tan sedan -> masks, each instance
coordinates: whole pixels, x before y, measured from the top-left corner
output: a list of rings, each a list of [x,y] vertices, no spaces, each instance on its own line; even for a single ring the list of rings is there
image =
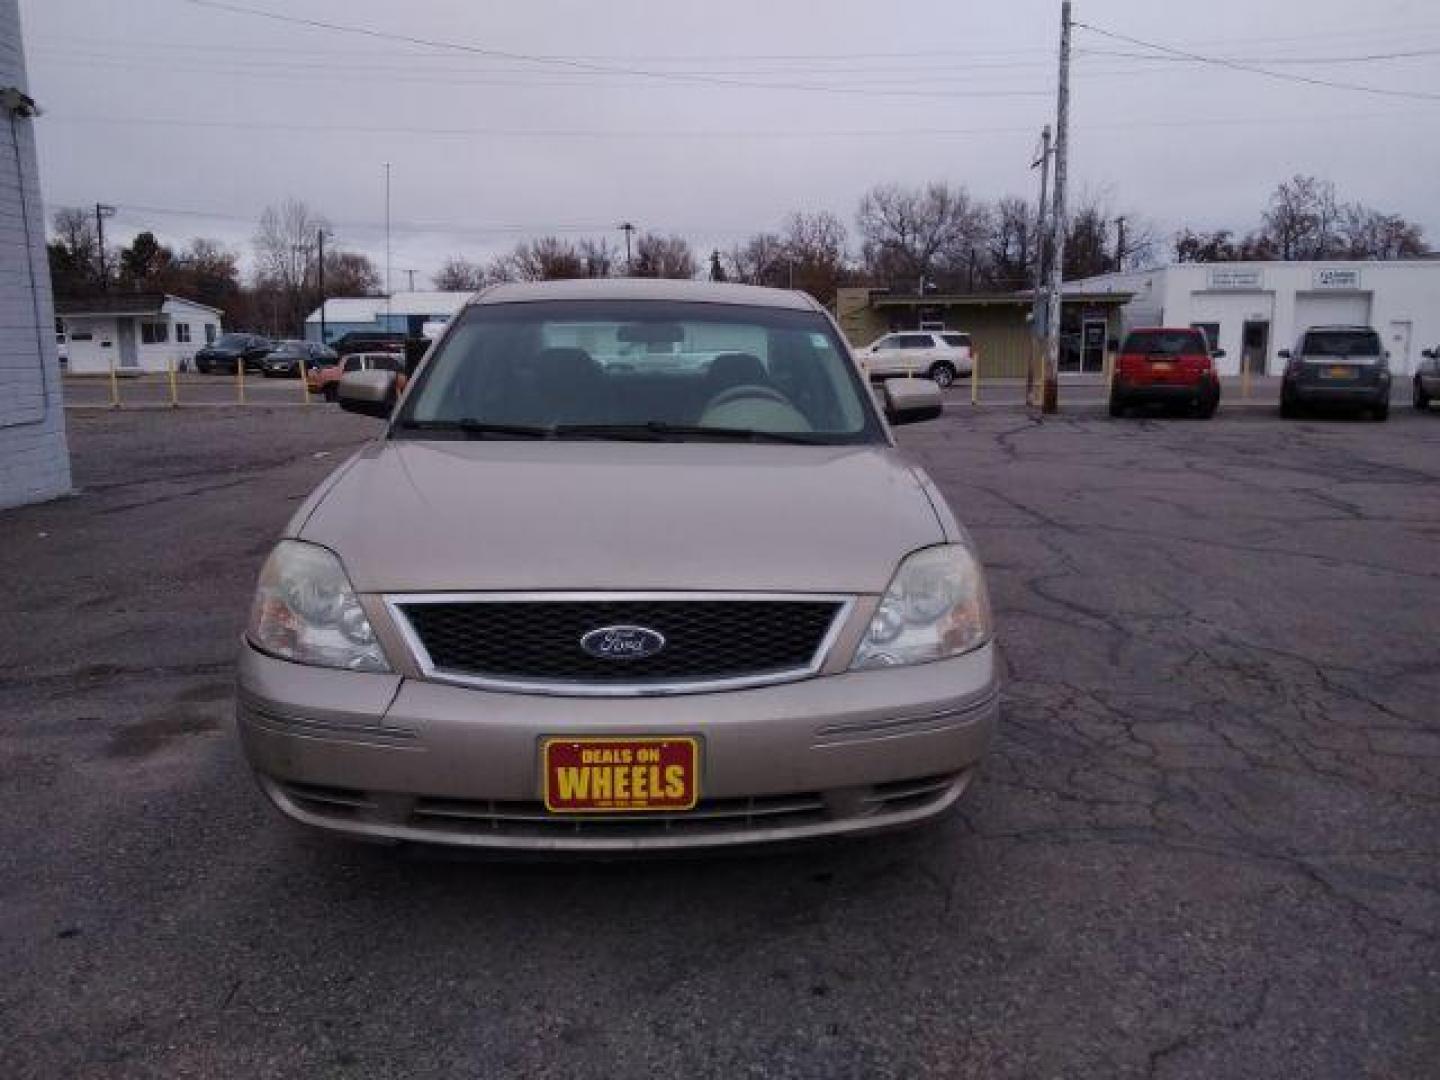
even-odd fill
[[[347,373],[338,385],[341,406],[385,419],[379,436],[338,469],[299,510],[263,569],[240,656],[238,718],[244,748],[266,794],[285,815],[314,827],[373,839],[590,853],[713,847],[858,833],[916,824],[944,813],[969,785],[998,719],[999,678],[983,570],[969,538],[928,478],[896,450],[888,425],[939,415],[939,389],[925,380],[897,380],[873,397],[831,318],[804,294],[729,285],[619,280],[499,286],[482,293],[454,318],[403,396],[388,370]]]

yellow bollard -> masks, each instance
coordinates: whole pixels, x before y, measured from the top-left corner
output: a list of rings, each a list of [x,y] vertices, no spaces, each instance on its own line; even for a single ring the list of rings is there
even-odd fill
[[[300,381],[302,392],[302,401],[305,406],[311,405],[311,394],[308,387],[308,367],[306,362],[303,358],[300,362]]]
[[[980,354],[978,350],[972,350],[971,393],[971,400],[972,406],[978,406],[979,402],[979,386]]]
[[[170,401],[171,408],[178,408],[179,404],[178,397],[178,390],[175,366],[173,359],[167,359],[167,377],[169,389]]]
[[[1249,400],[1251,396],[1251,376],[1250,365],[1242,357],[1242,399]]]
[[[117,409],[121,407],[117,377],[114,362],[112,358],[109,365],[110,397],[110,407]]]
[[[237,358],[237,369],[236,373],[237,381],[237,399],[239,404],[245,404],[244,360],[243,355]]]

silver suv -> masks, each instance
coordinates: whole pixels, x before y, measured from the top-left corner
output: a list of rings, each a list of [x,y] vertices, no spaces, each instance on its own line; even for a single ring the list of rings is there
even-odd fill
[[[284,814],[308,825],[362,837],[498,848],[594,852],[713,847],[861,832],[914,824],[945,812],[968,786],[997,721],[999,681],[985,578],[971,542],[927,476],[897,453],[887,423],[831,318],[804,294],[731,285],[622,280],[498,286],[478,295],[453,319],[399,400],[393,371],[345,374],[338,395],[344,408],[386,419],[384,431],[322,484],[297,513],[263,568],[239,661],[238,723],[245,750],[265,793]],[[940,415],[940,390],[925,380],[896,380],[878,392],[891,425]],[[682,356],[705,361],[649,365],[644,356]]]

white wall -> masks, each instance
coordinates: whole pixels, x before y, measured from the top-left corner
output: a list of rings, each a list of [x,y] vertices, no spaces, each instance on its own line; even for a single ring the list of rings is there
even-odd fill
[[[9,113],[0,109],[0,508],[52,498],[70,491],[71,483],[54,328],[54,316],[44,236],[44,216],[36,161],[33,118],[17,117],[12,126]],[[0,86],[27,87],[17,0],[0,0]]]
[[[1423,349],[1440,345],[1440,259],[1397,262],[1322,262],[1222,264],[1182,264],[1153,270],[1106,275],[1071,284],[1089,291],[1131,291],[1137,295],[1125,310],[1125,326],[1154,325],[1185,326],[1195,323],[1220,322],[1220,346],[1227,354],[1218,365],[1223,374],[1239,374],[1244,323],[1248,321],[1270,321],[1267,372],[1276,376],[1284,370],[1278,351],[1292,347],[1313,319],[1348,321],[1368,308],[1368,321],[1381,335],[1391,353],[1391,368],[1400,378],[1413,372]]]

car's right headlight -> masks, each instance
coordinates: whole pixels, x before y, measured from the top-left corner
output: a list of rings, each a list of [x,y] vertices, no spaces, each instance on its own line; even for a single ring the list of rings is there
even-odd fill
[[[281,540],[262,568],[246,635],[253,645],[265,652],[298,663],[356,671],[385,672],[391,670],[381,646],[337,555],[326,547],[295,540]]]
[[[989,601],[982,570],[972,551],[964,545],[942,545],[915,552],[901,562],[855,654],[850,670],[863,670],[931,662],[970,651],[990,641],[993,631]]]

